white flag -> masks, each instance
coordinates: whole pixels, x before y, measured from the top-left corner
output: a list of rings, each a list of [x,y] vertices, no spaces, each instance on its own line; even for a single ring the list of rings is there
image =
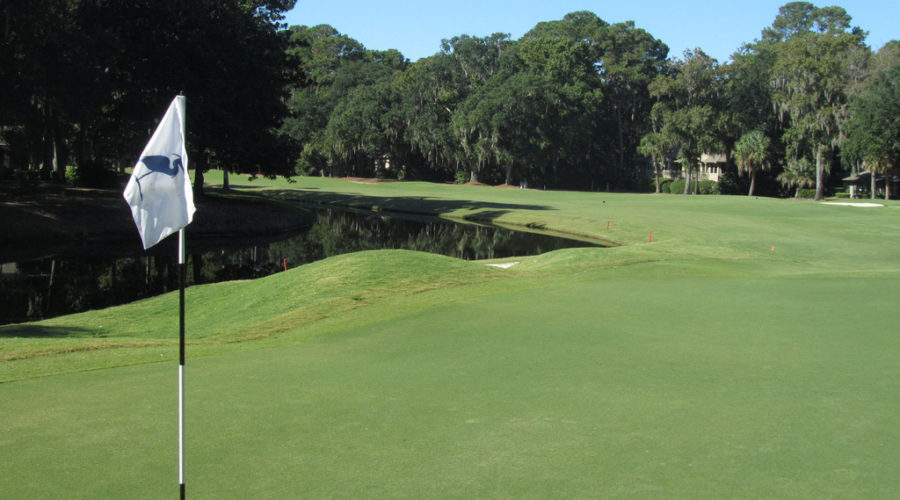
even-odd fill
[[[131,209],[135,223],[142,239],[144,250],[152,247],[169,235],[176,232],[191,222],[195,209],[190,181],[187,171],[188,161],[185,143],[185,97],[180,95],[175,97],[137,162],[123,194]]]

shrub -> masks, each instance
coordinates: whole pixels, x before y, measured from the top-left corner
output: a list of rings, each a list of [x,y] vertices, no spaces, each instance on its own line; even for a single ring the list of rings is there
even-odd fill
[[[98,163],[87,163],[83,165],[67,166],[65,174],[68,183],[84,187],[109,188],[116,187],[121,183],[118,173]]]
[[[686,182],[684,179],[680,179],[671,182],[668,186],[669,190],[669,193],[674,194],[683,194],[685,188]]]
[[[664,178],[660,180],[660,192],[662,193],[666,193],[670,192],[669,189],[670,184],[673,182],[672,179],[666,178]]]
[[[39,172],[35,170],[25,169],[17,169],[12,171],[12,176],[15,180],[26,183],[36,183],[40,180]]]
[[[638,176],[629,180],[628,187],[629,191],[641,193],[650,193],[655,192],[655,180],[656,179],[644,176]]]
[[[799,198],[806,198],[811,199],[815,198],[816,194],[816,189],[812,188],[809,188],[805,189],[800,189],[799,192]]]
[[[456,170],[454,182],[457,184],[466,184],[470,179],[470,172],[463,170]]]
[[[75,185],[78,179],[78,171],[77,167],[72,165],[67,165],[65,171],[65,179],[68,185]]]
[[[715,181],[709,180],[705,180],[700,182],[699,187],[699,194],[720,194],[719,184]]]

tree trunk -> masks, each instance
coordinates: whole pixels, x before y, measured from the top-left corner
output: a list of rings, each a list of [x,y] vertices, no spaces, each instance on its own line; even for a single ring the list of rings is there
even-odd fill
[[[191,259],[193,275],[192,276],[193,280],[193,284],[199,284],[203,283],[202,272],[203,262],[202,253],[195,253],[191,255]]]
[[[824,162],[823,153],[824,146],[818,145],[816,148],[816,190],[815,201],[820,201],[824,199]]]
[[[42,138],[41,151],[41,162],[39,170],[42,178],[51,179],[53,172],[53,158],[54,148],[53,150],[52,126],[45,124],[45,130]],[[48,114],[45,114],[45,121],[49,121],[53,119]]]
[[[65,179],[65,173],[60,168],[59,162],[58,149],[56,137],[56,132],[54,129],[51,133],[51,146],[52,150],[51,157],[51,177],[55,180],[59,181]]]
[[[755,170],[751,170],[751,181],[748,196],[751,197],[754,195],[756,180],[757,175],[757,171],[754,169]]]
[[[660,192],[660,171],[659,166],[657,162],[654,162],[655,177],[656,191],[655,191],[658,195]]]
[[[691,172],[689,168],[685,170],[685,180],[686,180],[683,194],[687,195],[688,194],[689,194],[691,179]]]
[[[617,178],[625,172],[624,159],[624,140],[622,112],[619,106],[616,106],[617,121],[618,129],[618,157],[619,163],[618,167]]]
[[[478,181],[477,172],[473,169],[470,173],[470,180],[469,182],[474,184],[478,183]]]
[[[876,178],[876,173],[874,169],[870,169],[870,173],[871,177],[870,182],[870,199],[876,199],[876,191],[877,187]]]
[[[204,178],[203,169],[198,165],[195,169],[195,177],[193,185],[193,193],[195,198],[198,199],[202,198],[204,194],[203,190]]]
[[[223,189],[230,189],[229,172],[228,168],[223,168]]]
[[[56,259],[51,260],[51,268],[49,278],[48,287],[45,305],[44,312],[48,314],[51,312],[50,308],[51,308],[53,288],[55,275],[56,265]]]
[[[356,160],[353,169],[353,176],[357,176],[362,177],[366,176],[368,174],[363,172],[363,153],[361,149],[356,151]]]
[[[884,181],[885,183],[885,201],[890,200],[890,177],[886,172]]]

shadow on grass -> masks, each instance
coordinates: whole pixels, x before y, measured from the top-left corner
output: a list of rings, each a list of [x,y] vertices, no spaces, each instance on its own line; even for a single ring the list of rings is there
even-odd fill
[[[472,214],[464,216],[463,220],[474,222],[489,222],[493,221],[510,212],[510,210],[485,210]]]
[[[516,204],[466,200],[440,199],[424,197],[381,197],[350,193],[314,192],[306,190],[267,190],[264,196],[280,200],[367,210],[383,210],[392,212],[421,215],[438,216],[460,210],[469,210],[475,212],[464,217],[467,221],[490,222],[513,210],[531,210],[536,211],[557,210],[553,207],[542,205]]]
[[[12,324],[8,325],[0,326],[0,338],[75,338],[92,337],[96,336],[92,330],[76,327],[64,326],[66,327],[54,326],[48,326],[32,324]]]

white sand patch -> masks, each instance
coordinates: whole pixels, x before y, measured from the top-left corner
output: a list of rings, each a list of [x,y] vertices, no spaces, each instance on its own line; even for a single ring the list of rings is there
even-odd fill
[[[862,203],[840,202],[822,202],[822,204],[831,205],[849,206],[858,207],[883,207],[883,204],[875,203]]]
[[[516,262],[500,263],[496,263],[486,264],[486,265],[494,267],[502,268],[503,269],[507,269],[519,263],[517,260]]]

